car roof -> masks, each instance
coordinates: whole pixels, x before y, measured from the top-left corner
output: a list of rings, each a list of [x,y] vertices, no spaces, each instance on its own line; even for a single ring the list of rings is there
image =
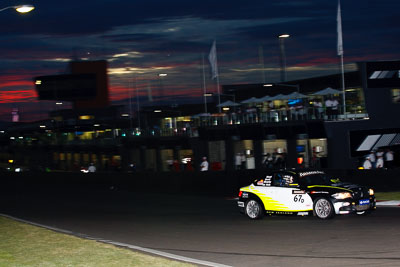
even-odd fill
[[[324,171],[316,169],[310,168],[289,168],[285,169],[278,169],[270,170],[269,172],[273,173],[278,172],[291,172],[296,173],[309,172],[313,172],[324,173]]]

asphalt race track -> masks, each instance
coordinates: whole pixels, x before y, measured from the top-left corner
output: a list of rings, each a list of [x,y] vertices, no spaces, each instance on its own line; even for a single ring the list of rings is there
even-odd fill
[[[398,250],[400,243],[400,207],[380,207],[372,214],[365,216],[338,216],[333,219],[324,221],[311,217],[268,216],[261,220],[251,221],[238,212],[235,200],[220,197],[135,193],[111,189],[103,192],[65,191],[61,192],[44,190],[39,190],[33,193],[25,192],[15,192],[1,195],[0,213],[14,217],[92,237],[110,240],[210,262],[233,266],[400,266],[400,254]]]

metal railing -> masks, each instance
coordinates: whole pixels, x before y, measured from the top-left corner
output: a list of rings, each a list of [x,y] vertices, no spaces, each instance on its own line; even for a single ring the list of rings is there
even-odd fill
[[[296,121],[301,121],[320,120],[329,121],[350,120],[365,119],[369,116],[361,106],[347,106],[347,113],[344,115],[340,106],[337,110],[330,110],[323,108],[308,107],[287,109],[283,108],[279,109],[272,109],[264,111],[257,109],[238,110],[237,112],[210,114],[206,116],[193,116],[191,121],[181,126],[173,127],[158,127],[143,129],[133,132],[129,129],[121,129],[117,131],[121,133],[116,136],[102,135],[94,137],[91,139],[79,139],[77,136],[73,141],[63,137],[61,132],[55,132],[51,135],[47,134],[40,136],[40,144],[57,145],[96,145],[100,146],[121,145],[127,140],[143,137],[171,137],[175,136],[184,137],[198,137],[198,128],[207,126],[208,127],[226,125],[246,124],[269,123],[274,123]],[[32,145],[24,140],[16,140],[12,142],[15,145]]]

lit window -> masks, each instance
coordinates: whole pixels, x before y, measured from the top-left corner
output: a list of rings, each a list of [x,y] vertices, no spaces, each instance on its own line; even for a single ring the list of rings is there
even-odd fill
[[[82,120],[87,120],[94,119],[94,116],[90,115],[83,115],[79,116],[79,119]]]

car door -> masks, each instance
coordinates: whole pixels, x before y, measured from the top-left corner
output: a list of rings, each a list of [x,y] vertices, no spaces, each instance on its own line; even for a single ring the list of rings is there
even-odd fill
[[[269,186],[265,186],[258,189],[260,191],[258,194],[262,201],[266,210],[273,211],[288,212],[305,211],[312,210],[313,204],[311,197],[302,190],[300,190],[298,184],[295,184],[295,174],[286,172],[277,172],[270,176],[270,182]]]

